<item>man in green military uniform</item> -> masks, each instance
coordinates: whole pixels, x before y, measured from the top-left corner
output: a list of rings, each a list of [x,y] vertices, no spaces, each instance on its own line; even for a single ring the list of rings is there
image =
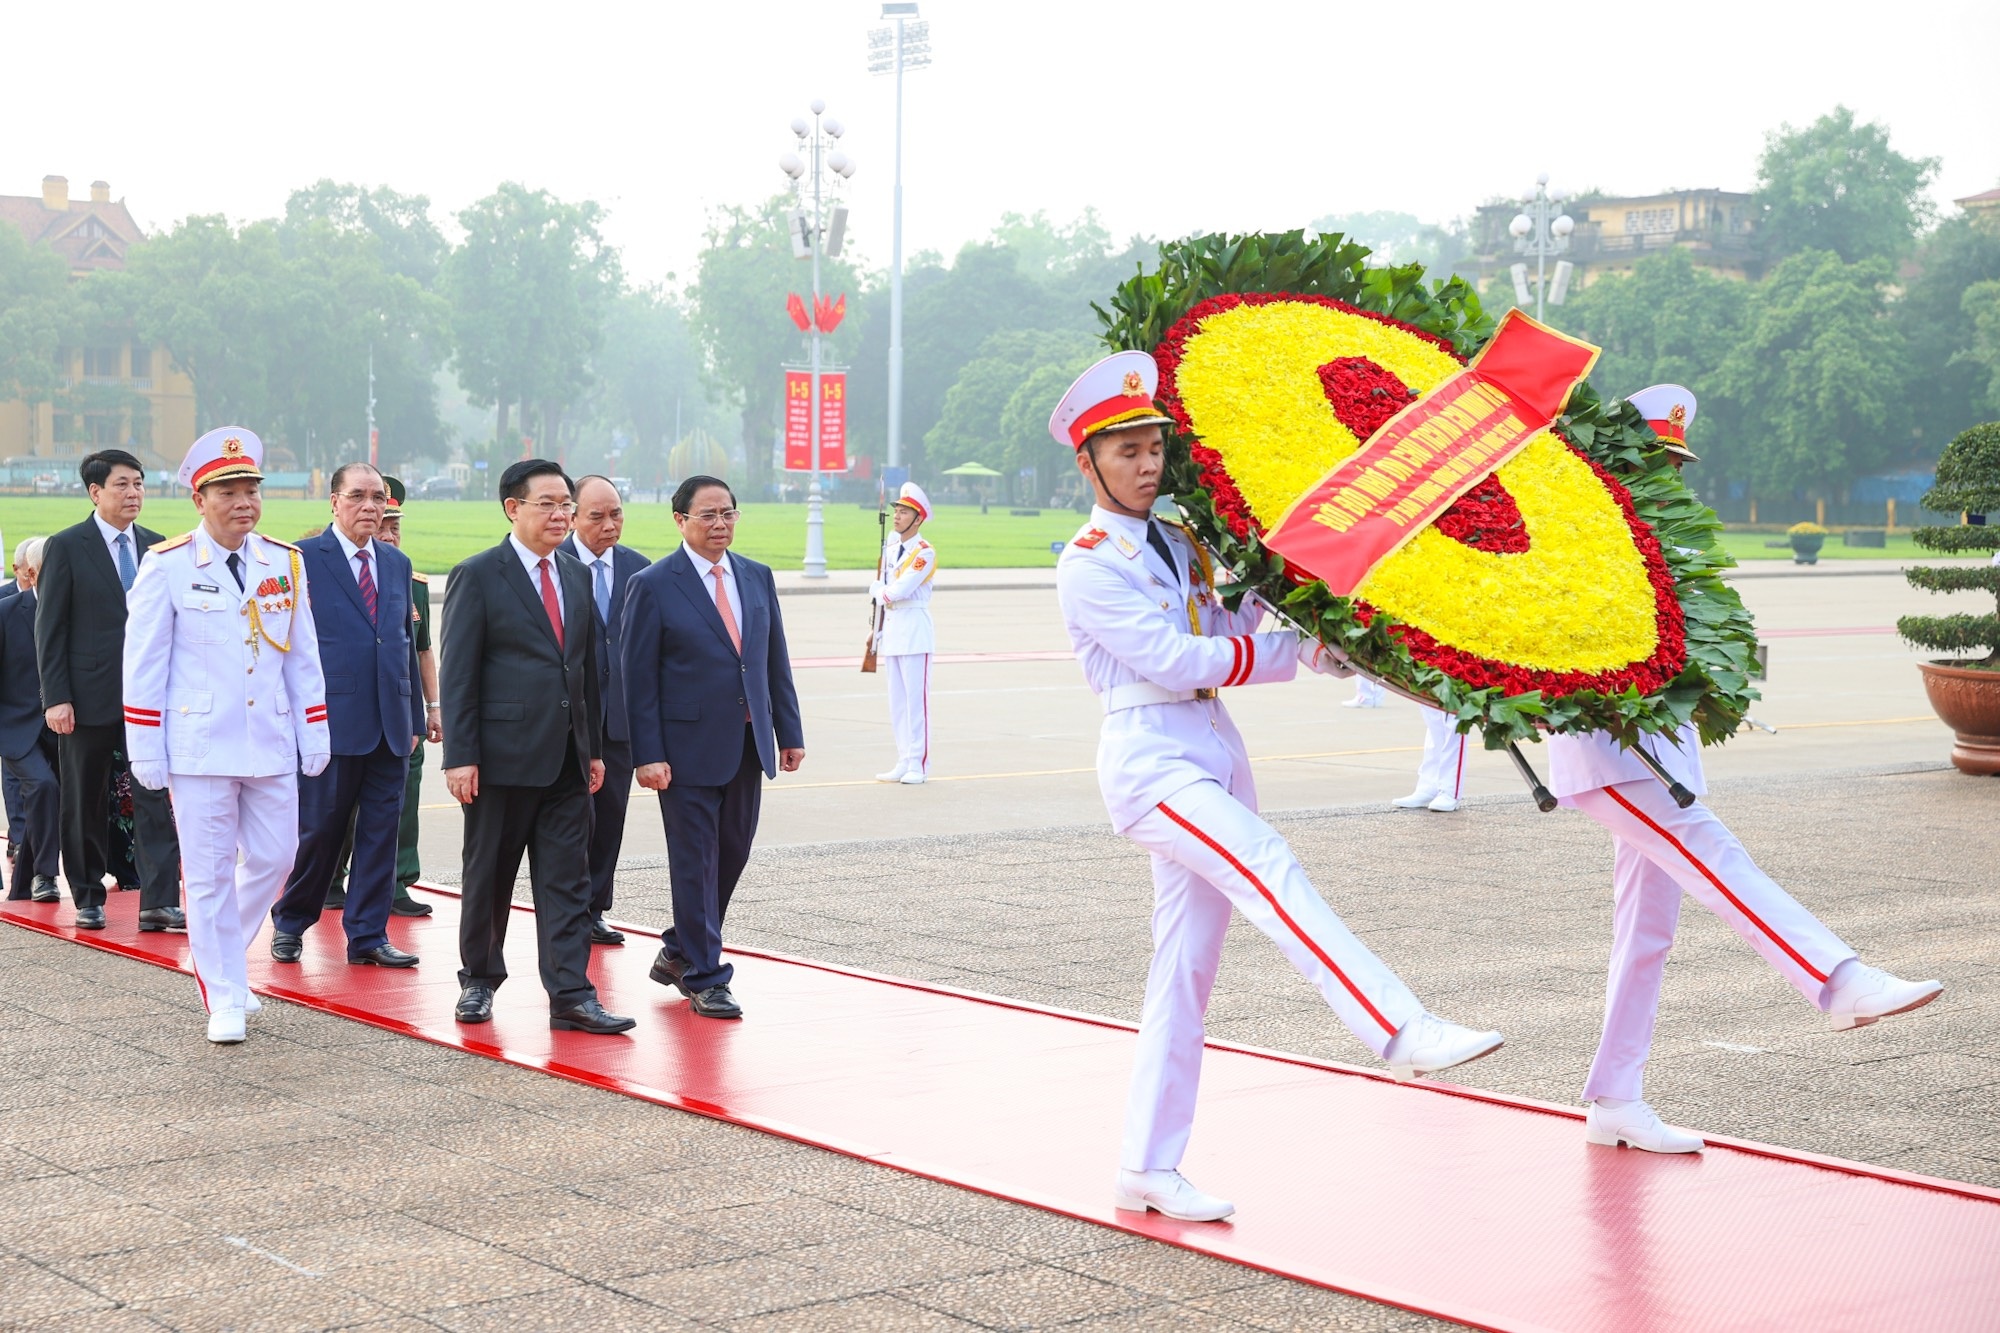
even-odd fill
[[[410,755],[399,831],[397,861],[397,892],[390,911],[395,915],[421,917],[433,914],[431,905],[414,898],[408,891],[421,875],[418,841],[420,792],[424,766],[424,739],[434,744],[442,741],[437,665],[431,630],[431,610],[427,574],[413,572],[411,594],[414,619],[413,632],[425,705],[426,733]],[[390,500],[376,533],[376,538],[400,549],[401,520],[407,487],[398,477],[382,477]],[[340,906],[345,901],[345,884],[354,836],[351,825],[327,903],[330,908]]]

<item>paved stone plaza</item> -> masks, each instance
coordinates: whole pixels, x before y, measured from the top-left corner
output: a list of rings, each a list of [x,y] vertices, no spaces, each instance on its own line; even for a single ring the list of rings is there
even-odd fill
[[[15,928],[0,928],[0,1327],[808,1329],[1411,1329],[1433,1321],[765,1136],[272,1001],[241,1048],[207,1044],[190,979]],[[1870,959],[1907,976],[1944,978],[1948,993],[1921,1014],[1838,1035],[1738,939],[1691,907],[1670,968],[1648,1094],[1671,1123],[1988,1185],[2000,1182],[2000,783],[1951,772],[1901,643],[1879,632],[1909,594],[1885,577],[1744,584],[1766,627],[1857,632],[1782,638],[1765,709],[1781,733],[1746,735],[1712,760],[1713,804],[1770,870]],[[1105,829],[1088,768],[1095,720],[1071,663],[1041,660],[941,668],[943,782],[912,790],[865,782],[884,746],[879,682],[835,667],[802,669],[810,759],[796,791],[773,785],[763,841],[730,917],[733,942],[1125,1019],[1139,1013],[1150,897],[1145,858]],[[1387,811],[1414,767],[1415,713],[1341,711],[1342,684],[1313,681],[1243,694],[1237,708],[1274,818],[1347,921],[1441,1014],[1505,1031],[1509,1046],[1466,1072],[1471,1085],[1573,1105],[1596,1038],[1610,912],[1608,840],[1580,815],[1535,813],[1493,756],[1475,755],[1477,796],[1456,816]],[[1236,926],[1213,1004],[1212,1036],[1362,1064],[1369,1060],[1265,939]],[[950,652],[1027,652],[1061,647],[1047,592],[965,592],[939,598]],[[657,821],[641,796],[616,916],[657,925],[667,914]],[[854,654],[862,617],[843,598],[787,598],[795,656]],[[459,818],[449,809],[425,813],[426,865],[451,882]]]

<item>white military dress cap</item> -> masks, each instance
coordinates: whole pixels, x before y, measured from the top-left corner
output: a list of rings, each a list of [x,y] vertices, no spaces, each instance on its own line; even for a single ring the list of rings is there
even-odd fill
[[[238,477],[262,479],[261,466],[265,448],[256,434],[242,427],[225,426],[204,433],[190,447],[177,473],[179,482],[190,489],[199,489],[207,484]]]
[[[1697,402],[1691,391],[1677,384],[1661,384],[1646,388],[1629,395],[1628,400],[1647,420],[1649,425],[1660,438],[1667,452],[1697,462],[1699,458],[1685,444],[1686,431],[1696,416]]]
[[[1079,376],[1056,406],[1048,426],[1056,443],[1078,450],[1093,436],[1108,430],[1148,425],[1168,425],[1172,419],[1157,408],[1153,400],[1157,391],[1159,371],[1152,357],[1142,351],[1123,351],[1104,358]]]
[[[907,482],[902,485],[894,504],[909,507],[918,515],[920,521],[927,521],[931,514],[931,510],[927,495],[921,487],[913,482]]]

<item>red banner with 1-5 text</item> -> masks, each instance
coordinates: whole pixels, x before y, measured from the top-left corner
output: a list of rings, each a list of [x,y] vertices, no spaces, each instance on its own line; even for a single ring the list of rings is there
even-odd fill
[[[790,471],[811,471],[812,374],[803,370],[787,370],[785,405],[785,470]],[[824,372],[820,374],[820,472],[838,473],[847,471],[845,451],[845,372]]]

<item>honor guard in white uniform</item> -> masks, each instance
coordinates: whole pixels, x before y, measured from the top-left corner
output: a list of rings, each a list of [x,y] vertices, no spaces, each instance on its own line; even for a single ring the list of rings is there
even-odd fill
[[[1344,674],[1343,664],[1293,631],[1256,632],[1266,608],[1250,597],[1233,613],[1219,599],[1209,555],[1181,527],[1149,517],[1162,474],[1164,417],[1153,405],[1158,370],[1149,356],[1129,351],[1109,357],[1077,379],[1049,423],[1055,439],[1073,448],[1098,500],[1089,522],[1058,560],[1057,584],[1064,618],[1079,664],[1105,712],[1098,755],[1099,782],[1114,829],[1150,853],[1155,886],[1154,953],[1137,1044],[1115,1200],[1118,1207],[1196,1221],[1218,1220],[1234,1206],[1195,1189],[1177,1170],[1190,1135],[1202,1062],[1205,1013],[1232,907],[1272,939],[1358,1038],[1404,1078],[1461,1064],[1499,1048],[1501,1036],[1451,1025],[1429,1014],[1396,975],[1352,935],[1314,888],[1283,838],[1259,818],[1246,747],[1218,696],[1219,688],[1293,679],[1302,663],[1329,674]]]
[[[1705,1146],[1699,1137],[1666,1126],[1643,1097],[1642,1072],[1650,1049],[1665,963],[1673,942],[1683,892],[1717,915],[1829,1018],[1835,1030],[1851,1029],[1925,1005],[1943,991],[1939,981],[1907,982],[1860,963],[1854,951],[1760,869],[1726,825],[1700,801],[1682,809],[1642,761],[1607,735],[1553,735],[1549,740],[1550,792],[1604,826],[1614,838],[1614,927],[1603,1034],[1585,1084],[1587,1141],[1664,1152],[1694,1152]],[[1629,401],[1647,417],[1677,466],[1696,458],[1685,446],[1685,430],[1696,410],[1694,395],[1677,385],[1659,385],[1631,395]],[[1690,723],[1669,739],[1648,736],[1641,743],[1671,777],[1698,797],[1706,792],[1698,732]]]
[[[870,587],[870,598],[883,609],[875,648],[887,679],[890,710],[899,754],[895,767],[877,776],[880,781],[919,786],[926,781],[930,759],[930,732],[928,712],[929,674],[935,643],[930,603],[938,561],[935,549],[918,531],[930,515],[928,497],[914,482],[904,484],[893,507],[894,534],[886,543],[879,569],[881,576]]]
[[[1466,735],[1456,730],[1456,718],[1433,706],[1421,709],[1425,728],[1425,739],[1416,786],[1412,793],[1391,803],[1398,808],[1449,812],[1457,810],[1461,796],[1466,754]]]
[[[208,1040],[228,1044],[245,1039],[245,1014],[261,1007],[247,985],[246,955],[293,866],[298,842],[298,775],[323,772],[331,749],[317,639],[300,560],[295,548],[253,531],[261,512],[261,441],[250,431],[231,426],[204,434],[190,449],[179,472],[203,521],[194,531],[158,544],[146,555],[130,595],[123,665],[126,747],[135,781],[170,792],[180,839],[190,951],[208,1018]]]

